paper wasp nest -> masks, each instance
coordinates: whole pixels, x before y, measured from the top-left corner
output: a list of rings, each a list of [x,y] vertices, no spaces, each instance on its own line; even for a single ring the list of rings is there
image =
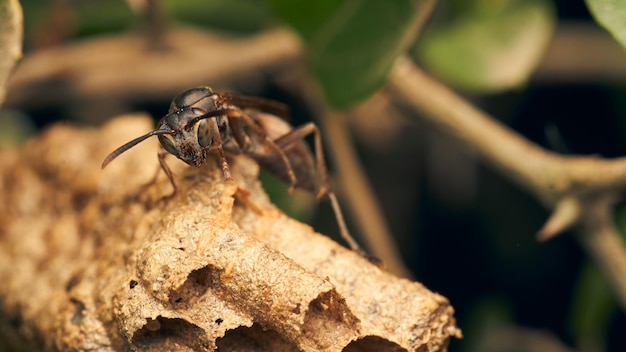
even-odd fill
[[[225,183],[220,169],[210,162],[198,170],[171,158],[167,160],[176,175],[179,192],[171,199],[163,199],[172,189],[162,172],[154,185],[146,186],[158,168],[156,139],[136,147],[103,171],[99,165],[104,155],[121,143],[152,128],[150,119],[141,115],[116,118],[98,130],[58,125],[19,148],[0,151],[2,199],[0,229],[0,335],[9,348],[19,349],[175,351],[312,351],[442,351],[452,336],[460,337],[448,299],[426,289],[421,284],[392,276],[311,228],[285,216],[269,202],[257,179],[258,165],[244,157],[232,158],[233,183]]]

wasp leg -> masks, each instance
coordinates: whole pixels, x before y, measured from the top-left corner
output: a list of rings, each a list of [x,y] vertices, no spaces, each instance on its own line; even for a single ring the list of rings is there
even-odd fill
[[[177,188],[172,171],[166,163],[165,158],[169,153],[161,146],[157,155],[161,169],[164,171],[170,182],[173,188],[173,192],[169,195],[163,198],[170,199],[177,193]],[[158,174],[158,169],[154,179],[149,183],[153,183],[156,181]]]
[[[361,249],[357,242],[351,235],[349,231],[345,222],[341,208],[334,192],[328,190],[326,194],[331,202],[332,207],[340,230],[341,237],[347,242],[351,249],[359,253],[364,256],[368,257],[367,253]]]
[[[348,244],[351,249],[359,253],[366,258],[370,257],[366,252],[362,250],[356,241],[351,235],[346,224],[340,205],[334,192],[331,190],[328,182],[326,165],[324,159],[324,155],[320,133],[318,128],[312,121],[295,129],[275,140],[276,145],[281,148],[286,148],[293,143],[301,140],[313,133],[317,176],[316,187],[316,196],[319,201],[322,197],[327,196],[331,203],[339,228],[341,236]]]
[[[169,154],[162,146],[157,154],[160,166],[156,168],[155,172],[151,179],[140,187],[139,191],[130,197],[134,198],[143,193],[149,188],[156,183],[160,171],[163,170],[166,174],[169,180],[173,187],[173,192],[169,195],[165,196],[164,199],[169,199],[173,197],[177,192],[177,188],[173,178],[173,174],[165,162],[165,156]]]
[[[284,164],[289,178],[290,185],[289,194],[293,193],[297,183],[297,179],[288,158],[282,149],[273,141],[267,137],[267,134],[263,128],[256,123],[254,119],[239,109],[232,109],[224,112],[225,115],[229,117],[229,122],[235,138],[240,147],[244,152],[248,150],[252,147],[249,139],[244,130],[244,124],[237,120],[240,119],[248,126],[249,132],[254,134],[259,139],[264,141],[278,156],[283,164]]]
[[[216,119],[208,119],[206,122],[212,124],[211,129],[213,134],[212,138],[213,142],[212,145],[208,146],[207,148],[213,147],[217,149],[224,177],[226,181],[232,181],[232,177],[229,165],[225,156],[223,148],[222,141],[220,136],[218,124]]]
[[[313,134],[314,140],[316,167],[316,177],[315,194],[318,201],[327,194],[330,190],[328,185],[327,172],[321,138],[321,135],[317,126],[313,122],[309,122],[292,130],[288,133],[278,138],[274,142],[279,148],[284,149],[293,143],[300,141],[309,135]]]
[[[228,115],[228,122],[232,132],[234,138],[237,144],[241,150],[243,152],[251,148],[251,142],[248,136],[245,131],[245,125],[246,121],[241,116],[237,116],[233,113],[232,115]],[[246,114],[242,111],[238,111],[241,115]]]

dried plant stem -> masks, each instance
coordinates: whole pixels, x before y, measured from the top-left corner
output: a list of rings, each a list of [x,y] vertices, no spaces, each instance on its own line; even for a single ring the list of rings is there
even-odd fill
[[[327,110],[318,120],[323,130],[328,144],[333,152],[332,157],[338,171],[338,180],[342,193],[349,204],[349,210],[357,221],[357,225],[366,242],[367,246],[377,256],[383,259],[387,270],[401,277],[412,277],[411,273],[404,265],[394,239],[390,232],[372,189],[359,162],[351,140],[345,115],[332,110]]]
[[[528,141],[478,109],[446,87],[432,79],[416,67],[407,59],[403,58],[399,60],[391,74],[389,86],[396,97],[421,113],[439,128],[453,135],[476,151],[486,160],[523,185],[534,190],[541,188],[539,174],[556,167],[555,156]],[[529,161],[523,164],[522,157]]]
[[[626,309],[626,251],[615,229],[610,212],[616,194],[623,193],[626,188],[626,157],[609,160],[597,157],[569,157],[548,151],[529,141],[502,124],[420,70],[407,58],[403,57],[398,60],[391,73],[388,87],[396,100],[419,112],[427,119],[446,132],[457,137],[460,141],[476,151],[483,160],[531,192],[548,208],[555,211],[538,234],[539,239],[546,240],[575,225],[580,243],[590,253],[611,283],[624,309]]]

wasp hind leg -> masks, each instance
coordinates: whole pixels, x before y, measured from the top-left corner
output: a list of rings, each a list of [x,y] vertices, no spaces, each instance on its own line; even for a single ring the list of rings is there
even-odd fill
[[[324,153],[321,139],[321,135],[318,128],[312,121],[293,130],[274,141],[279,148],[284,149],[294,143],[302,140],[309,135],[313,135],[314,140],[316,171],[316,175],[315,194],[318,201],[325,196],[329,198],[338,225],[341,236],[351,249],[368,259],[371,257],[359,246],[357,241],[351,235],[346,224],[340,204],[334,192],[330,187],[327,175],[327,168],[324,159]]]

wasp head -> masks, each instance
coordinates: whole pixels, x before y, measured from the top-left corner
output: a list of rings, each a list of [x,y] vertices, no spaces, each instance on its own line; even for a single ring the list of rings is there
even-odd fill
[[[197,118],[205,114],[199,109],[181,109],[170,113],[161,119],[158,130],[166,131],[170,131],[170,133],[159,134],[158,137],[161,144],[167,151],[188,164],[198,167],[204,163],[210,146],[212,141],[212,132],[206,119],[197,120]]]
[[[148,138],[152,136],[158,136],[160,143],[167,151],[188,164],[198,167],[204,163],[213,139],[212,124],[206,122],[209,113],[221,109],[222,105],[218,100],[219,96],[207,87],[191,88],[177,96],[172,102],[168,113],[159,121],[157,129],[132,140],[118,148],[106,157],[102,164],[102,169],[122,153]]]

